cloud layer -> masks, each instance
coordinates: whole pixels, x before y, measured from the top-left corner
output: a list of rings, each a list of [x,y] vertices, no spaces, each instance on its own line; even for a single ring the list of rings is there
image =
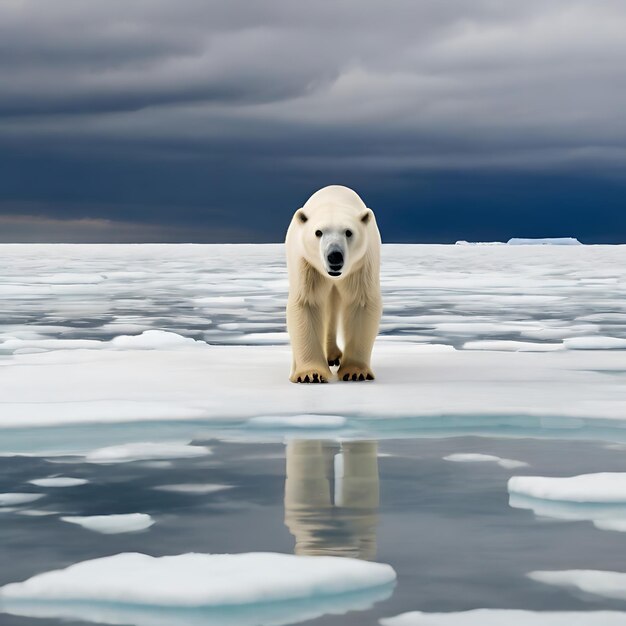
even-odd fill
[[[251,205],[282,208],[277,223],[317,186],[326,182],[368,183],[376,175],[378,184],[369,186],[373,197],[392,201],[411,178],[446,172],[476,172],[596,176],[622,184],[626,167],[626,75],[626,5],[619,0],[563,0],[498,3],[488,0],[357,2],[294,3],[281,0],[239,4],[201,0],[112,0],[106,3],[80,0],[6,0],[0,6],[0,165],[15,163],[38,180],[0,182],[0,199],[6,202],[76,201],[95,205],[155,203],[150,193],[102,191],[99,180],[75,190],[57,180],[54,192],[39,180],[49,166],[85,167],[86,160],[92,165],[89,176],[110,175],[115,163],[124,163],[128,172],[142,180],[146,171],[172,172],[171,189],[181,184],[186,190],[163,203],[178,207],[190,223],[196,219],[189,207],[207,206],[205,217],[215,210],[251,211]],[[190,169],[205,169],[205,183],[197,197],[189,198]],[[106,179],[129,192],[123,173]],[[123,219],[99,211],[78,217]],[[241,178],[249,181],[247,194],[238,186]],[[273,190],[284,183],[284,194]]]

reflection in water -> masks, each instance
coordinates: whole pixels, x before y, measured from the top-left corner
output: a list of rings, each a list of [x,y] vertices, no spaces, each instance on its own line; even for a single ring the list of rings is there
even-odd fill
[[[295,555],[334,555],[372,560],[376,557],[376,532],[379,498],[379,479],[376,441],[337,442],[318,440],[297,440],[288,442],[286,453],[285,523],[296,540]]]

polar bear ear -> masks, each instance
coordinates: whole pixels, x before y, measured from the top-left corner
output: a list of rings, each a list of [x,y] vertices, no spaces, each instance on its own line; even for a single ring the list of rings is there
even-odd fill
[[[367,209],[360,217],[360,221],[365,224],[369,223],[369,222],[373,215],[373,213],[371,209]]]
[[[308,217],[305,214],[302,209],[299,209],[296,213],[296,215],[301,223],[305,223],[308,221]]]

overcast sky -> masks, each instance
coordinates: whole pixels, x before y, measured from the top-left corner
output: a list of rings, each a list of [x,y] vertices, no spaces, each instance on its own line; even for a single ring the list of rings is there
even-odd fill
[[[374,2],[370,0],[217,2],[205,0],[1,0],[0,5],[0,241],[282,241],[291,215],[317,188],[331,183],[352,186],[376,213],[384,241],[438,241],[506,239],[513,236],[576,236],[587,242],[626,242],[626,2],[622,0],[417,0]]]

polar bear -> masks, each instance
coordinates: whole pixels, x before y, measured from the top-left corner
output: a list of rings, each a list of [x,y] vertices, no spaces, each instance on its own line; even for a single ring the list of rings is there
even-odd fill
[[[338,378],[345,381],[374,380],[374,375],[370,366],[371,350],[378,331],[382,308],[380,289],[380,256],[381,240],[374,214],[354,191],[344,186],[333,185],[321,189],[312,195],[303,206],[295,212],[286,234],[286,249],[289,283],[289,292],[287,308],[287,325],[292,347],[293,358],[290,381],[302,383],[326,383],[331,375],[330,366],[339,365]],[[344,344],[342,352],[337,343],[338,328],[342,335]]]

